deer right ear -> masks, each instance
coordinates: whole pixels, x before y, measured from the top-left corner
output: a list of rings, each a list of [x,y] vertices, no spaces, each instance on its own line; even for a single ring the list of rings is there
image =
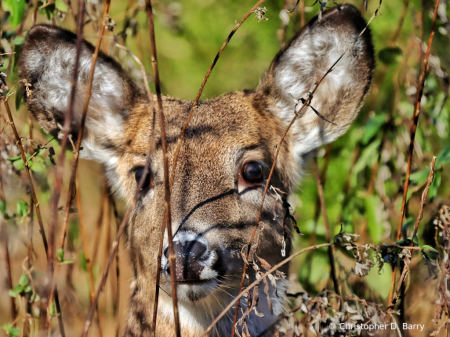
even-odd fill
[[[61,130],[69,104],[69,100],[76,56],[76,35],[54,26],[44,25],[37,25],[28,32],[24,43],[19,65],[19,76],[30,84],[31,94],[25,99],[29,109],[42,127],[49,133],[56,137]],[[109,161],[114,161],[115,155],[112,151],[119,148],[123,134],[125,121],[134,104],[143,97],[140,89],[125,73],[117,62],[100,52],[96,64],[92,86],[91,97],[87,114],[85,136],[82,143],[83,149],[80,153],[82,157],[96,160],[107,165]],[[85,41],[82,44],[72,123],[70,132],[75,140],[77,137],[91,69],[93,46]]]
[[[326,72],[339,58],[354,41],[354,44],[339,61],[319,86],[312,98],[311,105],[332,124],[320,118],[311,108],[307,108],[303,114],[295,123],[289,132],[293,135],[294,150],[297,158],[324,144],[331,142],[346,131],[350,124],[356,116],[369,89],[375,62],[370,33],[368,29],[359,37],[360,33],[365,29],[366,23],[357,9],[349,4],[325,12],[321,20],[316,17],[309,22],[292,40],[287,47],[276,56],[258,89],[260,94],[269,99],[271,111],[287,124],[291,121],[294,116],[296,106],[294,99],[306,99]]]

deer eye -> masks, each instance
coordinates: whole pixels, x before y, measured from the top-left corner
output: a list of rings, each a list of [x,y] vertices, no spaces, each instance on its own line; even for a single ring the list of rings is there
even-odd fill
[[[258,162],[254,161],[253,161],[246,163],[243,167],[242,174],[242,178],[247,182],[252,184],[261,183],[263,183],[262,182],[264,178],[263,169],[262,165]]]
[[[141,191],[147,190],[153,187],[153,178],[150,171],[148,170],[144,178],[143,177],[145,168],[143,166],[139,166],[139,167],[134,168],[135,179],[138,186],[142,178],[143,179],[144,179],[140,190]]]

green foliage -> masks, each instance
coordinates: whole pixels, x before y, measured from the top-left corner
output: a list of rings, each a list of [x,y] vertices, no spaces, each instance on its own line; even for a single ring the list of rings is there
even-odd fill
[[[64,250],[60,248],[57,251],[57,255],[59,263],[60,264],[70,264],[76,262],[73,260],[68,260],[64,259]]]
[[[334,142],[326,175],[325,200],[332,234],[336,234],[343,222],[343,232],[359,234],[363,244],[376,244],[389,246],[381,260],[388,265],[372,269],[364,279],[357,275],[353,278],[347,277],[354,266],[347,263],[353,257],[350,251],[343,249],[336,256],[340,282],[345,283],[346,294],[356,293],[366,286],[372,300],[386,299],[389,293],[391,274],[390,264],[399,266],[402,252],[397,246],[410,246],[411,238],[395,242],[408,151],[411,122],[414,106],[416,75],[420,73],[418,48],[411,48],[410,40],[421,34],[412,14],[422,9],[420,1],[412,1],[406,15],[403,27],[395,44],[389,44],[399,20],[399,2],[383,2],[381,13],[370,25],[378,61],[371,90],[368,94],[367,102],[347,134]],[[221,45],[235,24],[255,2],[248,0],[219,2],[198,0],[155,2],[157,44],[159,65],[164,94],[192,100],[195,96],[206,71]],[[425,85],[412,165],[411,185],[407,195],[407,216],[401,229],[410,236],[417,217],[420,198],[428,177],[431,157],[436,154],[435,178],[430,188],[423,219],[413,243],[417,249],[412,252],[412,258],[422,255],[431,274],[435,272],[439,253],[426,238],[425,224],[434,219],[434,212],[441,204],[449,204],[450,186],[450,155],[448,81],[445,75],[450,67],[448,37],[439,33],[438,27],[445,28],[446,23],[438,18],[429,71]],[[280,0],[266,3],[268,21],[259,21],[251,16],[236,33],[220,58],[206,86],[202,100],[227,92],[257,87],[260,77],[268,68],[281,43],[278,36],[281,25],[279,17],[284,5]],[[317,202],[317,187],[314,174],[307,170],[297,196],[302,201],[292,205],[303,237],[295,237],[295,249],[326,241],[323,219],[313,220]],[[38,182],[38,198],[44,210],[53,192],[53,169],[55,150],[33,146],[26,154],[29,166]],[[308,255],[295,272],[304,288],[313,293],[329,287],[330,265],[325,249]],[[2,0],[2,9],[9,12],[8,20],[3,22],[2,39],[16,48],[8,80],[12,85],[18,78],[16,65],[25,36],[16,36],[15,31],[23,19],[27,2],[23,0]],[[120,30],[114,32],[115,41],[126,46],[141,59],[147,71],[152,69],[148,39],[148,26],[145,12],[139,9],[134,19],[136,26],[125,41]],[[53,21],[75,32],[74,20],[59,21],[58,12],[70,12],[68,6],[63,0],[49,1],[38,1],[38,23]],[[7,198],[11,214],[7,214],[6,202],[0,199],[0,213],[12,224],[20,224],[29,213],[28,204]],[[76,215],[72,215],[68,238],[74,245],[78,262],[74,267],[80,274],[87,273],[87,263],[79,241],[79,228],[76,222]],[[33,292],[31,280],[24,273],[13,288],[8,294],[16,299],[31,293],[33,302],[40,301],[39,296]],[[17,90],[15,100],[16,114],[21,135],[26,137],[26,117],[21,90]],[[119,29],[124,25],[123,14],[131,11],[126,2],[112,2],[111,13]],[[19,178],[25,167],[20,155],[5,159]],[[292,13],[286,35],[288,39],[300,28],[300,15]],[[139,72],[119,52],[111,54],[135,75]],[[95,41],[95,18],[86,18],[90,22],[86,26],[85,36]],[[307,0],[306,21],[318,13],[318,7],[310,7],[314,1]],[[431,24],[428,10],[423,13],[425,24],[425,37],[428,37]],[[59,264],[74,263],[64,258],[69,251],[57,250]],[[3,328],[9,336],[19,336],[19,330],[5,324]],[[367,20],[374,10],[375,2],[369,2],[369,10],[363,13]],[[35,129],[35,140],[51,140]],[[411,287],[417,286],[414,276],[417,270],[411,270]],[[9,59],[5,54],[2,72],[8,67]],[[408,305],[418,305],[408,292]],[[320,149],[319,166],[323,165],[325,157]],[[53,316],[56,312],[53,303],[49,308]],[[361,1],[354,0],[353,4],[361,8]],[[23,29],[29,29],[30,15]],[[46,255],[41,250],[38,254],[44,260]],[[29,13],[33,13],[35,6],[32,2]],[[100,273],[99,266],[95,265],[95,274]],[[56,153],[61,149],[54,141]],[[420,246],[418,241],[429,244]],[[376,260],[374,253],[369,258]],[[24,193],[20,198],[27,200]]]
[[[2,4],[2,6],[3,10],[9,12],[10,14],[9,23],[10,21],[11,28],[16,28],[21,22],[23,18],[25,11],[26,7],[26,3],[25,0],[3,0],[1,4]]]
[[[398,47],[386,47],[378,52],[378,59],[383,63],[387,65],[391,65],[395,63],[400,62],[399,61],[403,54],[402,50]]]
[[[380,213],[379,211],[381,204],[379,197],[375,195],[369,195],[365,200],[366,212],[367,220],[367,224],[370,235],[374,243],[380,243],[381,239],[381,235],[383,234],[384,230],[379,217]]]
[[[2,329],[5,331],[6,335],[6,336],[13,337],[19,337],[21,332],[21,330],[14,327],[14,325],[10,323],[8,323],[3,325],[2,324]]]
[[[380,130],[383,125],[385,121],[386,115],[385,113],[380,113],[382,114],[376,115],[369,120],[365,127],[363,136],[362,140],[362,144],[367,145],[371,139],[373,137],[380,132]]]
[[[6,215],[6,204],[5,200],[0,200],[0,212],[3,216],[4,218]]]
[[[24,202],[20,200],[17,204],[17,215],[22,217],[26,217],[28,214],[28,207],[27,203]]]
[[[19,296],[23,296],[28,293],[32,293],[33,300],[36,296],[33,291],[29,283],[28,275],[25,273],[23,273],[20,278],[18,284],[8,291],[9,296],[16,298]]]
[[[442,165],[450,163],[450,145],[446,145],[448,146],[444,147],[437,157],[435,165],[436,169],[440,169],[442,166]]]
[[[38,1],[38,6],[39,8],[38,12],[44,16],[45,16],[47,20],[51,20],[55,15],[56,13],[56,9],[55,2],[51,2]]]

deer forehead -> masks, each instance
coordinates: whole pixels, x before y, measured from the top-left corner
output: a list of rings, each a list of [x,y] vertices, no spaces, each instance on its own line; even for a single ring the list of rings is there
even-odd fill
[[[246,160],[260,160],[270,162],[280,139],[285,128],[284,124],[267,109],[261,108],[262,103],[250,92],[237,92],[199,103],[187,128],[177,163],[180,168],[205,175],[211,172],[235,175],[238,164]],[[123,155],[120,160],[121,171],[124,175],[133,166],[145,164],[153,129],[153,140],[155,145],[151,154],[152,166],[162,171],[162,143],[158,119],[153,124],[153,110],[147,105],[141,105],[134,110],[128,120],[125,131]],[[171,163],[182,130],[187,116],[193,103],[164,97],[163,104],[168,154]],[[290,153],[290,144],[283,144],[282,157],[288,157]],[[182,169],[177,170],[177,177],[183,178]]]

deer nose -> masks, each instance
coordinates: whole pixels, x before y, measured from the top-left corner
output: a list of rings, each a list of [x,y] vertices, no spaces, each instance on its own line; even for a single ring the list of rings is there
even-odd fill
[[[174,236],[173,243],[174,250],[176,257],[175,261],[176,271],[176,277],[178,282],[197,282],[209,279],[211,276],[216,274],[213,270],[213,266],[216,261],[216,254],[210,250],[208,242],[204,237],[198,236],[199,235],[188,231],[176,233],[178,234]],[[164,269],[169,273],[171,272],[168,261]],[[167,259],[169,258],[168,248],[166,248],[164,254]]]
[[[176,241],[173,243],[174,251],[176,256],[189,259],[198,260],[204,258],[206,258],[205,253],[208,249],[207,245],[197,240],[192,240],[190,241]],[[168,248],[166,248],[164,253],[166,258],[169,258]]]

